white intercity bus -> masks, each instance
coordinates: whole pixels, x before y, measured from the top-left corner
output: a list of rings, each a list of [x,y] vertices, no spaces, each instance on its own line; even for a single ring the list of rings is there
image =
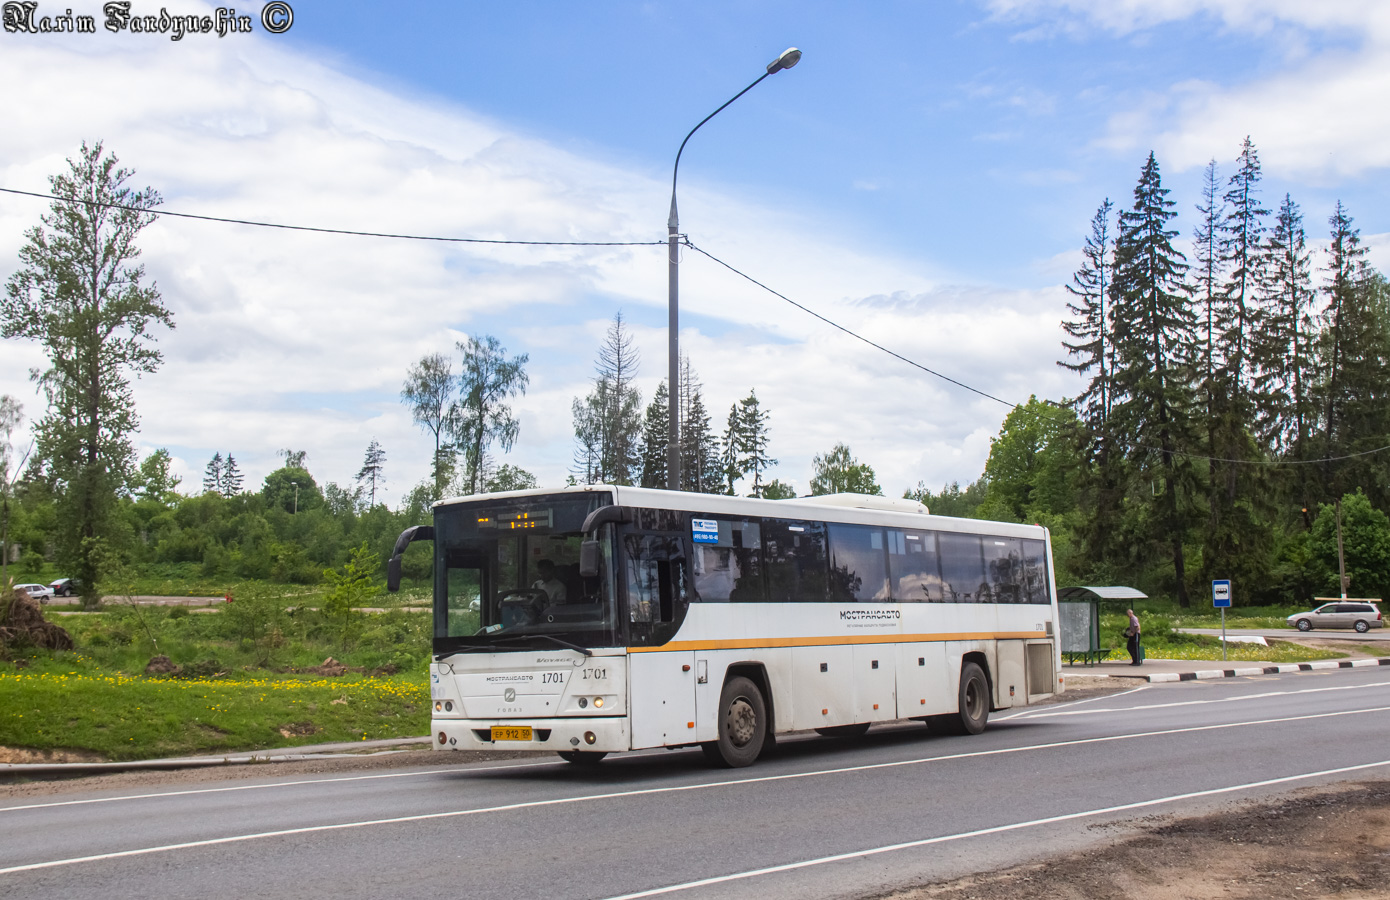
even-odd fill
[[[917,502],[848,494],[775,501],[604,485],[471,496],[435,504],[432,524],[403,532],[388,567],[388,587],[399,587],[402,554],[412,541],[433,540],[434,616],[433,661],[430,667],[433,747],[553,751],[572,762],[589,763],[615,751],[699,745],[718,766],[749,766],[781,733],[811,730],[834,736],[858,736],[875,723],[912,718],[952,733],[980,733],[991,710],[1027,705],[1061,691],[1056,598],[1049,534],[1043,527],[933,516]]]

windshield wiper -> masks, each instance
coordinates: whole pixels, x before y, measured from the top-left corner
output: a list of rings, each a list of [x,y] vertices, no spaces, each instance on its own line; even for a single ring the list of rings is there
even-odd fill
[[[536,638],[545,639],[563,647],[580,653],[587,657],[593,656],[592,651],[575,644],[547,634],[530,634],[528,635],[518,635],[501,638],[492,642],[491,647],[506,646],[513,647],[520,646],[527,647],[526,641]]]
[[[538,634],[533,636],[549,640],[558,645],[582,653],[585,657],[590,657],[594,654],[588,649],[548,634]]]

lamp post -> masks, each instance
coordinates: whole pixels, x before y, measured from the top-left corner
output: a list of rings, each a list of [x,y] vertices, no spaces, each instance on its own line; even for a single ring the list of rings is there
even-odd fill
[[[685,146],[693,134],[704,124],[768,76],[796,65],[803,54],[797,48],[789,48],[766,66],[766,72],[698,123],[686,136],[678,150],[673,168],[672,191],[668,228],[668,270],[669,274],[668,329],[669,352],[668,393],[669,397],[668,418],[667,487],[673,491],[679,488],[679,388],[678,307],[679,226],[677,210],[676,187],[679,162]]]
[[[294,488],[294,492],[293,509],[292,514],[297,515],[297,508],[298,486],[297,482],[290,482]]]

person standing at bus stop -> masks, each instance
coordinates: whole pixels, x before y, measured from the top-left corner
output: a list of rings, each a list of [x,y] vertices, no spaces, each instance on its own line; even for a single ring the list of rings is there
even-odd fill
[[[1127,639],[1127,648],[1132,660],[1131,665],[1136,666],[1141,665],[1142,661],[1141,656],[1142,651],[1140,643],[1141,627],[1137,616],[1132,609],[1127,609],[1129,624],[1125,631]]]

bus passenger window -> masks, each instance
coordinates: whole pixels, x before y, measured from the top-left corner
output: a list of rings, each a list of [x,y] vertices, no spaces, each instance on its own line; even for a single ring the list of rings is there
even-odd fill
[[[735,520],[696,516],[695,522],[717,522],[717,540],[710,542],[708,533],[694,532],[694,575],[696,600],[703,602],[761,602],[765,600],[762,576],[761,528],[757,521]]]
[[[1046,546],[1043,540],[1022,540],[1024,582],[1026,598],[1023,602],[1035,604],[1049,604],[1046,558]]]
[[[826,527],[824,523],[775,519],[764,519],[764,529],[768,590],[768,599],[772,602],[823,602],[827,600],[828,562],[826,540]]]
[[[1027,602],[1025,595],[1021,539],[986,536],[981,541],[991,595],[994,602],[1014,604]]]
[[[830,551],[830,600],[837,602],[861,601],[866,602],[887,602],[889,598],[887,559],[882,528],[857,525],[829,524]]]
[[[990,602],[989,592],[981,549],[981,540],[978,535],[942,532],[938,536],[946,602],[967,603]]]
[[[947,598],[944,594],[936,536],[934,532],[904,531],[888,529],[888,540],[890,576],[893,584],[893,599],[899,602],[944,602]]]

